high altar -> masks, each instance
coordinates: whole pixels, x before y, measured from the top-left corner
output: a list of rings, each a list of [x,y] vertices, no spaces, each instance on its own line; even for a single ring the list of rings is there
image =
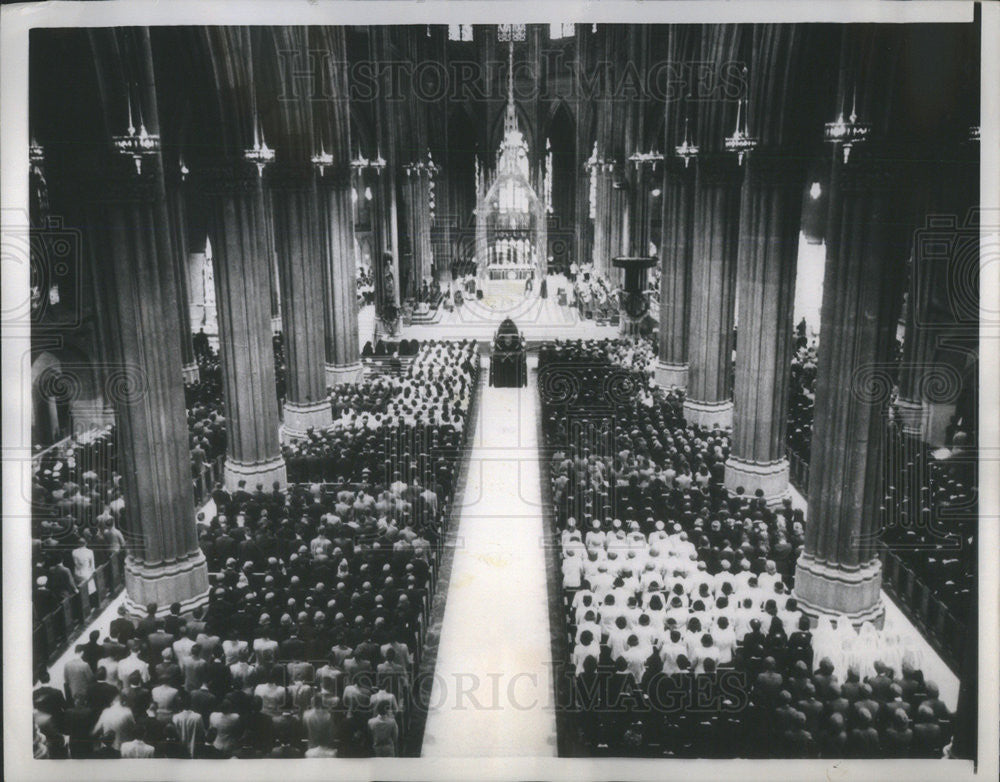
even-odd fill
[[[546,274],[546,207],[531,184],[527,144],[518,126],[513,94],[513,42],[510,38],[508,77],[508,91],[503,140],[498,151],[496,167],[491,184],[485,189],[482,176],[477,176],[478,200],[476,211],[476,255],[478,274],[481,280],[521,280]]]

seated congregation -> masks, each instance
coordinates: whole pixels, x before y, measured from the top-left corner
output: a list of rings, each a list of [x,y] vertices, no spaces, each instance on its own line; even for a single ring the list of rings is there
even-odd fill
[[[480,368],[476,344],[435,342],[421,345],[404,377],[377,376],[331,393],[335,422],[328,432],[311,432],[304,442],[286,448],[289,489],[239,486],[232,494],[219,485],[212,493],[214,514],[200,524],[200,542],[210,569],[209,602],[185,618],[179,604],[158,619],[158,605],[149,605],[144,618],[134,622],[123,607],[105,635],[95,630],[65,665],[63,690],[52,688],[43,668],[35,690],[36,756],[83,758],[131,757],[262,758],[395,756],[401,752],[412,712],[411,684],[419,665],[446,526]],[[366,386],[379,390],[374,405]]]
[[[722,483],[730,445],[727,431],[690,426],[683,417],[683,393],[651,386],[626,355],[627,366],[616,365],[618,352],[601,343],[576,342],[543,348],[539,371],[547,445],[552,451],[551,482],[561,566],[568,670],[572,678],[573,722],[577,754],[700,757],[939,757],[950,738],[951,718],[934,683],[923,679],[919,649],[888,624],[881,632],[868,623],[857,633],[847,621],[824,617],[813,629],[792,595],[796,558],[803,547],[806,519],[788,500],[769,508],[761,493],[727,492]],[[552,374],[546,394],[546,366],[551,373],[562,355],[561,383]],[[627,371],[630,383],[606,380]]]

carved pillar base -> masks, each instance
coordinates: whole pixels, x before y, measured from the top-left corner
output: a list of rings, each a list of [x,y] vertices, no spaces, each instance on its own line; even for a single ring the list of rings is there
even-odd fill
[[[903,433],[920,436],[922,432],[922,406],[920,402],[899,398],[896,403],[902,422]]]
[[[102,428],[114,424],[115,420],[114,410],[104,404],[103,399],[92,399],[88,400],[70,400],[70,414],[74,434],[80,434],[89,430]]]
[[[881,563],[878,558],[854,569],[821,562],[805,552],[798,559],[795,576],[794,594],[802,611],[814,622],[820,614],[846,615],[853,625],[858,626],[867,620],[880,628],[884,621],[885,608],[881,596]]]
[[[743,488],[746,496],[753,497],[758,489],[762,490],[766,502],[770,505],[778,505],[789,493],[789,465],[787,459],[783,458],[775,462],[767,463],[759,463],[732,457],[726,462],[724,482],[725,488],[733,494],[739,486]]]
[[[257,463],[242,463],[227,457],[225,464],[225,486],[227,490],[232,491],[238,489],[239,481],[244,480],[248,489],[252,491],[258,484],[262,484],[266,489],[271,487],[276,480],[283,489],[287,484],[286,466],[283,457],[279,456],[273,459]]]
[[[686,421],[690,424],[709,429],[717,427],[725,429],[732,427],[733,419],[733,403],[731,399],[718,402],[703,402],[686,398],[683,409]]]
[[[150,566],[127,557],[125,564],[125,604],[130,615],[140,617],[146,615],[146,606],[150,603],[156,603],[159,608],[158,615],[167,613],[170,605],[176,602],[181,603],[182,613],[189,613],[199,606],[207,604],[209,587],[206,560],[201,550],[178,561]]]
[[[688,366],[686,363],[680,364],[673,364],[661,361],[658,361],[654,371],[654,380],[656,384],[663,388],[669,388],[674,387],[682,389],[686,388],[688,375]]]
[[[199,367],[197,362],[185,365],[182,368],[183,379],[185,384],[192,384],[198,382],[200,377]]]
[[[319,431],[328,428],[332,423],[332,412],[329,400],[324,399],[319,402],[302,404],[286,401],[284,405],[284,420],[281,429],[281,436],[283,442],[305,436],[309,428]]]
[[[342,366],[337,366],[329,363],[325,365],[325,372],[326,384],[329,389],[343,384],[360,382],[364,371],[360,362],[355,363]]]

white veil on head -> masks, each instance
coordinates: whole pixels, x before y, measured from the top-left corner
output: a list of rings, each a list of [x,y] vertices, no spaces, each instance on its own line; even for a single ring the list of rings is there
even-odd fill
[[[816,627],[812,631],[812,642],[815,649],[820,650],[820,655],[824,655],[829,653],[833,649],[836,642],[836,634],[833,626],[832,619],[828,614],[820,614],[817,619]]]

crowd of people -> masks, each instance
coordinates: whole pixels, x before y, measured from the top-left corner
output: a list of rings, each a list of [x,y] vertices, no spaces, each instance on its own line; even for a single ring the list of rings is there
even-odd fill
[[[809,462],[814,412],[818,343],[815,337],[809,338],[804,317],[795,328],[795,352],[792,359],[788,385],[786,444],[789,450],[805,462]]]
[[[849,622],[823,623],[813,632],[792,595],[795,561],[804,544],[804,515],[788,501],[770,509],[761,494],[727,493],[722,483],[729,444],[727,433],[690,426],[683,418],[683,395],[642,384],[620,385],[613,398],[574,390],[594,386],[601,368],[614,363],[619,352],[606,344],[577,343],[543,349],[539,374],[561,354],[560,372],[579,372],[578,380],[552,384],[558,393],[542,394],[547,445],[554,450],[551,468],[552,494],[560,540],[562,580],[577,729],[586,753],[756,757],[939,756],[949,738],[950,718],[932,683],[923,681],[915,652],[895,634],[880,633],[869,627],[848,644]],[[690,698],[708,698],[702,709],[693,708]],[[818,658],[813,649],[837,651]]]
[[[79,434],[66,443],[50,449],[36,457],[32,480],[32,530],[33,616],[35,626],[43,621],[69,596],[80,594],[86,607],[95,608],[93,577],[96,569],[125,547],[123,528],[124,499],[115,428],[109,426]]]
[[[192,478],[198,478],[210,463],[225,455],[227,442],[226,422],[223,406],[222,367],[218,352],[213,349],[203,330],[195,335],[194,344],[199,371],[198,382],[185,384],[185,398],[188,420],[189,437],[192,459]]]
[[[396,341],[381,339],[375,341],[374,346],[371,340],[367,341],[362,350],[362,356],[366,358],[382,358],[395,355],[403,357],[411,357],[416,355],[420,348],[420,341],[404,339]]]
[[[137,623],[121,612],[103,639],[96,631],[65,666],[63,690],[52,688],[44,671],[35,690],[36,757],[271,758],[397,756],[410,712],[410,686],[416,669],[442,535],[478,371],[476,343],[430,343],[422,345],[405,378],[374,378],[383,403],[374,411],[361,386],[333,395],[340,414],[332,429],[347,442],[371,445],[375,459],[361,453],[325,463],[322,479],[287,489],[241,486],[233,494],[218,485],[212,496],[216,513],[201,529],[201,543],[213,581],[207,605],[185,617],[176,603],[165,617],[154,604]],[[301,466],[289,462],[290,477],[296,482]]]
[[[886,411],[883,448],[883,497],[878,535],[879,540],[914,578],[888,571],[904,580],[899,585],[888,581],[887,585],[915,614],[915,618],[955,662],[963,633],[954,631],[969,621],[970,597],[976,586],[975,528],[978,520],[974,489],[976,478],[968,427],[951,426],[945,454],[936,454],[930,446],[903,431],[901,416],[891,403]],[[789,382],[787,445],[790,452],[808,466],[813,426],[819,342],[802,318],[794,330],[795,348]],[[927,588],[945,606],[950,617],[928,615],[918,592]],[[897,368],[902,358],[902,342],[896,340],[892,380],[898,380]]]
[[[608,320],[618,315],[618,306],[617,289],[606,277],[591,270],[587,271],[582,270],[576,275],[572,283],[572,293],[571,306],[578,310],[581,318],[599,320]]]
[[[359,265],[357,272],[357,298],[359,309],[365,306],[370,306],[374,304],[375,288],[373,274],[370,265]]]
[[[37,456],[33,465],[32,498],[34,617],[36,625],[71,595],[84,595],[84,613],[97,607],[94,576],[97,569],[125,547],[126,530],[124,488],[118,462],[115,425],[82,432]],[[221,360],[202,328],[192,338],[199,374],[198,381],[184,384],[192,481],[197,487],[226,451],[226,418],[224,412]],[[283,375],[282,338],[276,334],[274,344],[279,395]]]
[[[884,489],[879,532],[880,541],[947,610],[951,617],[920,615],[916,616],[943,647],[952,651],[956,659],[964,636],[960,629],[976,619],[970,613],[972,593],[976,590],[977,551],[976,532],[978,522],[975,451],[968,434],[960,428],[956,428],[943,452],[937,452],[924,442],[904,432],[897,416],[886,424]],[[923,605],[916,582],[898,584],[899,598],[922,610]]]
[[[454,468],[442,454],[454,449],[463,435],[479,370],[478,344],[469,340],[461,342],[428,341],[422,344],[402,375],[385,374],[355,385],[344,385],[332,391],[331,402],[336,416],[332,426],[323,431],[311,431],[303,438],[283,446],[289,480],[295,482],[322,480],[360,480],[365,476],[381,476],[398,448],[407,459],[420,457],[422,472],[430,474],[440,471],[452,472]],[[366,394],[369,389],[374,395],[359,407],[351,406],[344,401]]]

